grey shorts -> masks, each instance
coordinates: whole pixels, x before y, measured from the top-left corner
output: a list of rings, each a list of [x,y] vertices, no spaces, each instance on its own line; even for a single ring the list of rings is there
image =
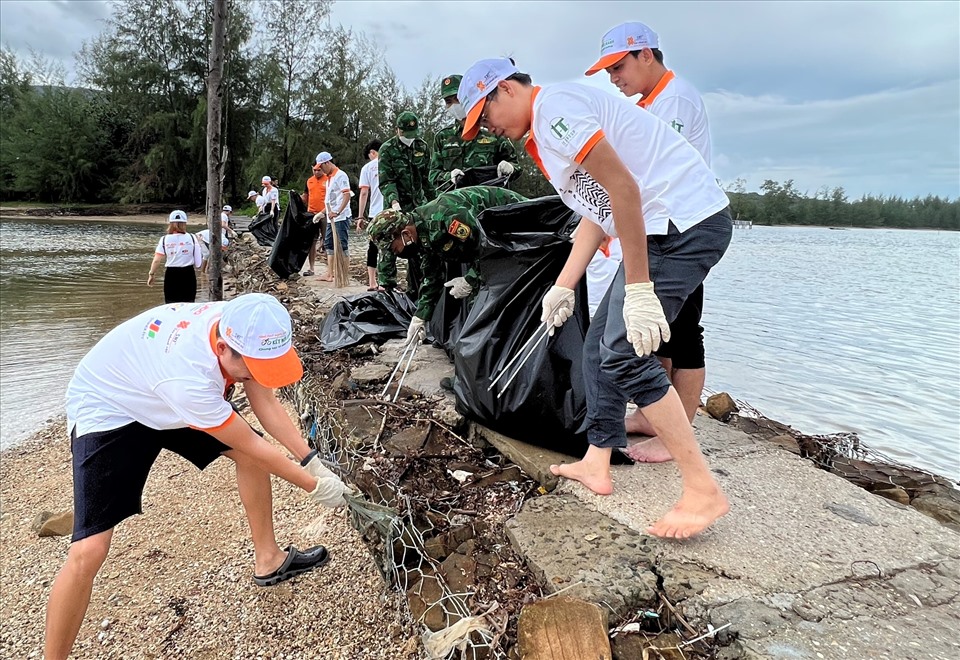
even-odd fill
[[[587,417],[584,425],[590,444],[601,447],[621,447],[626,445],[624,422],[627,401],[632,400],[641,408],[660,400],[668,391],[670,382],[658,359],[651,355],[640,357],[627,339],[623,314],[625,277],[622,264],[595,314],[585,339],[583,360],[587,408]],[[711,269],[725,253],[732,235],[732,222],[728,210],[724,209],[682,233],[671,224],[669,234],[648,237],[649,273],[667,321],[672,323],[677,317],[687,298],[697,290]]]

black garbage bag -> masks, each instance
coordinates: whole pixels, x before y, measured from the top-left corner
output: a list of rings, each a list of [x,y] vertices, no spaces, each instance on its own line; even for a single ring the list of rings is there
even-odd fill
[[[291,190],[283,222],[275,236],[271,253],[268,260],[269,267],[283,279],[287,279],[291,275],[300,271],[309,255],[310,248],[314,240],[324,228],[325,222],[313,223],[313,214],[306,213],[306,208],[300,195]]]
[[[268,247],[274,244],[278,231],[278,227],[276,219],[273,213],[259,213],[250,223],[248,229],[253,235],[259,245]]]
[[[458,410],[466,416],[509,437],[579,457],[587,447],[585,434],[578,432],[586,414],[582,369],[582,350],[589,319],[585,281],[581,281],[576,291],[575,313],[553,336],[542,341],[507,388],[503,389],[522,358],[489,390],[489,384],[541,326],[541,300],[558,276],[571,249],[570,236],[581,216],[567,209],[558,196],[552,196],[486,210],[478,217],[481,228],[481,255],[478,265],[483,283],[459,334],[454,359],[456,377],[454,387]]]
[[[433,315],[427,326],[427,340],[435,346],[441,348],[452,358],[461,329],[466,321],[472,301],[472,296],[464,299],[456,299],[449,294],[449,289],[444,287],[443,292],[435,307]],[[446,262],[445,266],[444,283],[456,277],[465,276],[469,268],[469,264]]]
[[[334,305],[323,321],[320,336],[323,349],[328,352],[370,341],[381,343],[393,338],[405,337],[407,330],[416,308],[405,294],[386,291],[365,293],[345,298]]]

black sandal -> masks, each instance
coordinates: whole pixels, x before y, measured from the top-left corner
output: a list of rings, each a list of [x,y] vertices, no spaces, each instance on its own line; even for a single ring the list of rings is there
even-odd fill
[[[263,587],[272,586],[323,565],[329,560],[329,555],[324,546],[318,545],[301,552],[291,545],[286,548],[287,557],[277,570],[265,576],[252,576],[255,584]]]

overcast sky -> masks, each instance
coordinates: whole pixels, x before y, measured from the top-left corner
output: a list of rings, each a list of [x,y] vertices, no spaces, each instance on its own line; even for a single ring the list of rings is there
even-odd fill
[[[581,2],[565,1],[539,2],[369,2],[342,0],[334,6],[333,19],[380,45],[389,64],[408,88],[417,86],[425,77],[460,72],[478,58],[509,55],[540,84],[574,80],[618,93],[602,73],[587,79],[581,73],[597,58],[601,34],[620,21],[641,20],[658,32],[668,67],[700,89],[709,113],[714,149],[714,169],[725,184],[743,176],[754,191],[764,179],[794,179],[798,188],[812,194],[821,186],[844,186],[852,198],[867,193],[909,196],[932,194],[960,198],[960,2]],[[90,1],[1,1],[0,6],[0,42],[24,56],[31,47],[71,69],[80,45],[101,30],[109,9],[106,3]]]

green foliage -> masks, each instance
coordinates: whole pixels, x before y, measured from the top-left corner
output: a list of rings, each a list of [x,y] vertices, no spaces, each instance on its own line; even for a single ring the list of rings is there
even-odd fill
[[[889,197],[866,195],[853,202],[849,202],[845,191],[841,186],[831,189],[823,187],[811,198],[800,194],[794,187],[792,179],[782,183],[767,179],[761,186],[762,194],[746,192],[743,179],[737,179],[727,190],[734,219],[751,221],[759,225],[776,225],[781,224],[849,227],[881,227],[921,229],[960,230],[960,199],[952,201],[931,195],[911,200],[893,196]]]

